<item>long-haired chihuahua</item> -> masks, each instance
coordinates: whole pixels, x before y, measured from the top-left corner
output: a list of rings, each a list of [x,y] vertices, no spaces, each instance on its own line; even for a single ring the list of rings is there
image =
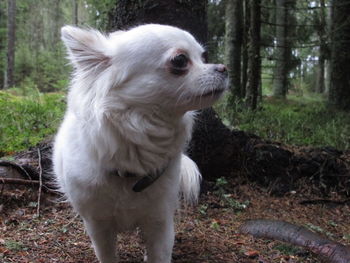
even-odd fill
[[[227,71],[224,65],[206,63],[202,46],[187,32],[175,27],[155,24],[149,24],[136,27],[126,31],[119,31],[106,35],[91,29],[86,30],[70,26],[62,27],[62,39],[68,49],[68,56],[74,68],[68,98],[68,108],[55,140],[54,149],[54,170],[60,189],[82,218],[93,245],[97,257],[101,263],[118,263],[115,247],[117,233],[139,227],[146,242],[148,263],[170,263],[174,241],[174,213],[181,195],[189,202],[195,202],[198,198],[201,176],[196,164],[182,152],[190,139],[194,116],[193,111],[211,106],[223,93],[227,88]]]

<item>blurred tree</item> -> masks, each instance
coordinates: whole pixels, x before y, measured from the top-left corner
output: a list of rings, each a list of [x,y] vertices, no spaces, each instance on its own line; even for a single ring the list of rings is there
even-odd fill
[[[261,83],[261,68],[260,45],[260,41],[261,19],[261,0],[250,0],[250,20],[248,57],[248,80],[246,90],[246,100],[247,106],[251,109],[255,110],[257,107],[259,91]]]
[[[226,0],[226,11],[225,16],[226,20],[225,27],[225,63],[229,70],[230,85],[231,93],[231,101],[241,101],[243,97],[242,87],[241,80],[241,49],[242,45],[243,23],[243,4],[241,0]]]
[[[350,110],[350,43],[350,22],[349,18],[350,10],[350,4],[349,0],[332,0],[332,7],[333,8],[332,17],[331,50],[331,70],[330,74],[331,82],[329,94],[329,105],[339,109]]]
[[[317,14],[316,19],[315,18],[317,32],[320,45],[319,50],[318,66],[317,79],[316,88],[316,92],[321,93],[325,92],[325,61],[327,57],[327,39],[326,30],[327,26],[326,19],[326,11],[325,0],[319,0],[319,6],[320,8],[318,12],[314,12]]]
[[[246,94],[246,89],[248,77],[247,72],[248,74],[248,53],[249,33],[250,19],[250,15],[249,0],[243,0],[243,19],[244,21],[242,43],[242,58],[241,79],[241,96],[244,98]]]
[[[2,89],[5,85],[5,78],[4,78],[6,74],[6,62],[5,64],[6,58],[6,42],[7,38],[6,36],[7,28],[6,30],[7,25],[6,18],[6,7],[5,9],[6,2],[4,1],[0,1],[0,89]]]
[[[288,90],[288,76],[290,69],[291,54],[292,48],[292,44],[290,31],[290,16],[293,11],[292,9],[295,5],[295,0],[276,0],[276,25],[275,23],[276,31],[276,46],[274,58],[276,62],[275,65],[273,87],[273,96],[278,97],[285,98]]]
[[[72,0],[73,2],[73,24],[77,26],[79,24],[78,11],[79,7],[78,2],[78,0]]]
[[[208,33],[208,39],[207,43],[206,48],[209,54],[208,55],[209,61],[213,63],[223,63],[224,59],[224,47],[225,25],[225,11],[226,7],[225,5],[225,1],[221,1],[215,0],[217,1],[209,1],[207,9]]]
[[[11,87],[15,84],[14,79],[15,56],[15,50],[16,28],[16,0],[8,0],[8,12],[7,33],[8,31],[7,38],[7,66],[6,77],[5,88],[7,88]]]

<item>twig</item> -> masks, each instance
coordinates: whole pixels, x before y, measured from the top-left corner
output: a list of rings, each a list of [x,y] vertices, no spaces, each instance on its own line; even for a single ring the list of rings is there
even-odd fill
[[[79,214],[76,214],[68,223],[63,226],[63,228],[66,228],[70,226],[79,216]]]
[[[302,205],[315,204],[329,204],[342,205],[346,204],[350,202],[350,199],[342,200],[338,200],[320,199],[316,199],[312,200],[303,200],[298,203]]]
[[[0,177],[0,184],[10,184],[27,185],[35,185],[39,184],[39,181],[35,180],[29,180],[14,178],[6,178]]]
[[[24,168],[20,165],[10,161],[0,160],[0,166],[9,167],[11,167],[15,169],[21,174],[22,174],[22,176],[26,177],[31,180],[32,179],[28,172],[27,172],[25,168]]]
[[[41,200],[42,184],[42,172],[41,157],[41,153],[39,147],[38,150],[38,157],[39,173],[39,187],[38,192],[37,209],[37,217],[40,217],[40,204]]]

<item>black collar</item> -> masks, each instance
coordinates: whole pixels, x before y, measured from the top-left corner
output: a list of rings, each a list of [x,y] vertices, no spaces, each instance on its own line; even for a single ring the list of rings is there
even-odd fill
[[[133,187],[132,190],[135,192],[140,192],[151,185],[163,174],[166,169],[167,168],[163,168],[163,169],[153,174],[149,174],[145,176],[144,176],[139,180],[136,183]],[[133,173],[127,172],[122,174],[118,171],[117,170],[117,175],[123,177],[139,177],[138,175]]]

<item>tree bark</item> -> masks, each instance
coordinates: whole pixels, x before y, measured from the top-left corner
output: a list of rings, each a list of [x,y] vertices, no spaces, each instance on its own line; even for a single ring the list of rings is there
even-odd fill
[[[78,17],[78,0],[72,0],[73,2],[73,24],[77,26],[79,22]]]
[[[57,50],[55,48],[57,44],[60,40],[60,29],[62,25],[63,23],[64,25],[62,14],[62,1],[60,0],[55,0],[53,4],[54,4],[54,12],[55,12],[53,16],[54,19],[53,24],[53,34],[51,42],[51,48],[53,48],[53,50]]]
[[[244,13],[244,22],[243,33],[242,54],[242,75],[241,79],[242,83],[241,84],[241,89],[242,93],[241,95],[243,99],[246,95],[246,89],[248,78],[248,51],[249,35],[250,15],[249,0],[245,0],[243,1],[244,7],[243,9]]]
[[[5,88],[6,82],[5,84],[6,79],[6,73],[5,60],[1,55],[0,68],[0,90]],[[6,49],[6,41],[5,32],[0,32],[0,53],[3,54]],[[4,27],[4,18],[6,17],[5,12],[6,12],[3,7],[3,4],[0,3],[0,27]]]
[[[8,32],[7,37],[7,66],[6,79],[5,88],[9,88],[13,86],[15,84],[14,81],[14,74],[15,52],[15,44],[16,30],[15,26],[16,10],[16,0],[8,0],[8,17],[7,28]]]
[[[276,45],[274,58],[276,61],[274,73],[273,90],[273,96],[283,98],[285,98],[287,93],[288,79],[288,48],[289,44],[287,40],[288,34],[288,9],[287,0],[276,0]]]
[[[326,8],[326,18],[327,30],[326,28],[327,34],[327,39],[329,43],[327,43],[327,54],[325,72],[325,91],[328,95],[329,94],[331,83],[331,76],[330,78],[331,72],[331,45],[330,43],[332,39],[332,28],[333,8],[328,8],[330,7]]]
[[[261,10],[260,6],[261,4],[261,0],[250,0],[250,22],[248,56],[248,79],[246,91],[246,100],[247,106],[254,111],[257,107],[261,74],[261,68],[260,45],[260,38],[261,16]]]
[[[325,0],[320,0],[320,8],[319,13],[318,26],[317,30],[320,43],[319,54],[318,72],[317,79],[317,83],[316,92],[320,93],[324,93],[325,91],[325,62],[327,50],[326,39],[326,30],[327,26],[326,19],[326,13]]]
[[[350,22],[349,18],[350,8],[350,4],[348,0],[333,0],[332,30],[331,47],[331,70],[330,75],[331,81],[329,95],[329,105],[336,108],[350,111],[350,76],[349,72],[350,68]]]
[[[141,24],[154,23],[172,25],[191,32],[198,41],[202,44],[206,44],[207,40],[206,6],[207,2],[203,0],[184,0],[180,1],[166,0],[161,1],[153,0],[144,1],[132,0],[118,0],[116,3],[115,8],[109,15],[109,30],[113,31],[119,29],[124,29]]]
[[[243,15],[243,4],[241,0],[233,0],[231,1],[226,1],[225,28],[225,63],[229,70],[229,74],[231,94],[231,101],[241,101],[243,92],[242,93],[241,78],[241,53],[242,41],[243,25],[242,21]]]

